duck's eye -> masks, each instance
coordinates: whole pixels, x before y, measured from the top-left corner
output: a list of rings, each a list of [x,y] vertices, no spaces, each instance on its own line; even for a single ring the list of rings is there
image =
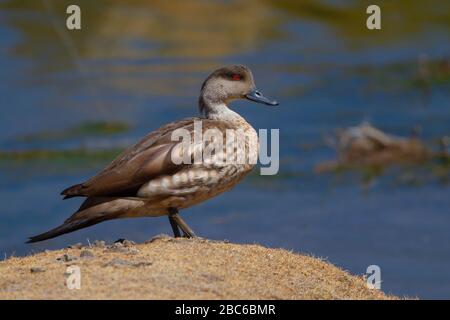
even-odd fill
[[[232,74],[231,78],[233,81],[237,81],[242,80],[242,76],[238,74]]]

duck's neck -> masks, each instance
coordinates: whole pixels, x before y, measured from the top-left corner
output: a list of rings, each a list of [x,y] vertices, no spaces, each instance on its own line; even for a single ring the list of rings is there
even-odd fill
[[[228,121],[239,120],[243,119],[239,114],[230,109],[224,101],[213,101],[208,99],[204,97],[200,97],[199,104],[200,112],[204,113],[204,114],[207,119]]]

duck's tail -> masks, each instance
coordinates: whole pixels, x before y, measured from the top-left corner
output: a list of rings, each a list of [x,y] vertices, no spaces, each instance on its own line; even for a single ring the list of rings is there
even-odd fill
[[[103,221],[111,219],[112,218],[105,217],[102,219],[88,219],[71,221],[69,222],[65,222],[61,225],[55,228],[41,234],[34,236],[30,237],[26,243],[32,243],[54,238],[61,235],[75,231],[80,229],[85,228]]]
[[[82,196],[86,196],[88,195],[84,192],[85,190],[85,186],[82,182],[82,184],[77,184],[65,189],[61,193],[61,195],[64,195],[64,200],[67,199],[74,197]]]
[[[33,243],[49,239],[87,227],[108,220],[119,218],[130,210],[142,205],[142,201],[121,198],[105,197],[97,197],[93,198],[87,198],[78,211],[69,218],[61,225],[44,233],[30,237],[26,243]]]

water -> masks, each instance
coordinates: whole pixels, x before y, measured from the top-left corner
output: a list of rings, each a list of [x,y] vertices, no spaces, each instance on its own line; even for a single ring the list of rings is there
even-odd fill
[[[449,82],[448,62],[450,58],[449,30],[450,26],[449,3],[442,1],[396,1],[382,6],[383,31],[365,30],[365,8],[369,2],[305,1],[296,4],[286,1],[206,2],[160,1],[77,1],[82,7],[82,31],[69,32],[64,29],[65,6],[74,1],[23,1],[7,0],[0,2],[0,200],[0,251],[2,255],[20,255],[96,239],[111,241],[121,238],[143,241],[158,233],[171,233],[166,218],[121,220],[104,223],[36,245],[24,245],[26,238],[56,226],[76,210],[81,200],[62,201],[58,193],[68,186],[85,180],[102,168],[123,148],[164,123],[197,114],[196,102],[200,84],[210,71],[223,64],[242,63],[252,67],[259,90],[282,103],[278,109],[242,102],[232,105],[257,128],[280,128],[281,167],[278,177],[260,177],[255,173],[230,192],[184,212],[185,219],[198,234],[208,238],[285,248],[322,257],[354,274],[364,274],[370,264],[381,266],[383,291],[403,296],[426,298],[450,298],[450,196],[447,172],[429,165],[391,168],[368,182],[360,172],[319,175],[313,172],[316,164],[335,158],[335,154],[325,141],[339,129],[367,121],[393,134],[408,136],[414,127],[421,126],[421,136],[431,149],[436,149],[438,138],[450,134]]]

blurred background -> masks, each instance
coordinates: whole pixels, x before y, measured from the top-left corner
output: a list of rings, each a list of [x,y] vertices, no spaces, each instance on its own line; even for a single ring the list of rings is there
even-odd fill
[[[368,265],[380,265],[383,291],[397,295],[424,298],[450,298],[450,163],[447,150],[450,131],[450,1],[378,1],[382,14],[382,31],[369,31],[366,27],[366,7],[374,1],[315,0],[293,1],[274,0],[226,1],[0,0],[0,219],[0,253],[3,258],[100,239],[110,241],[122,238],[142,242],[159,233],[172,233],[167,218],[131,219],[107,222],[36,245],[25,245],[26,238],[58,225],[78,208],[81,199],[62,201],[59,192],[70,185],[84,181],[108,163],[124,148],[164,123],[197,114],[197,98],[202,81],[214,68],[231,63],[247,64],[252,69],[259,89],[280,102],[279,108],[269,108],[245,102],[234,103],[232,107],[257,128],[280,128],[280,173],[275,176],[258,176],[259,169],[232,191],[183,213],[187,222],[203,237],[284,248],[324,258],[354,274],[364,274]],[[362,162],[346,155],[339,134],[366,121],[386,134],[415,140],[422,151],[418,157],[406,155],[400,160],[372,161],[372,155],[382,149],[384,144],[366,148]],[[82,12],[82,31],[68,31],[65,26],[66,6],[78,3]],[[365,134],[354,128],[348,132],[358,132],[351,139]]]

